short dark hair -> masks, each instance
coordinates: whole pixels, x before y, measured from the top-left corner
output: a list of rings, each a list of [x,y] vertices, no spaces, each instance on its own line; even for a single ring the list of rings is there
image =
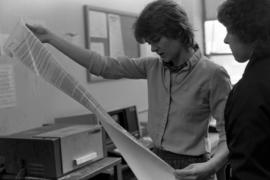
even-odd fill
[[[134,25],[134,33],[136,40],[140,43],[144,43],[147,38],[151,38],[151,36],[164,36],[168,38],[179,39],[184,46],[190,47],[194,46],[194,38],[193,29],[188,20],[186,12],[176,3],[172,1],[168,0],[158,0],[148,4],[143,10],[136,21]]]
[[[257,41],[255,40],[269,41],[270,37],[270,0],[227,0],[218,8],[218,20],[226,27],[228,31],[237,36],[242,42],[247,43],[251,43]]]

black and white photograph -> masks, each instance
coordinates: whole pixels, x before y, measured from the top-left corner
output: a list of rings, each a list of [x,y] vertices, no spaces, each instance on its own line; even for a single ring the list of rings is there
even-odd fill
[[[270,82],[270,0],[0,0],[0,180],[270,180]]]

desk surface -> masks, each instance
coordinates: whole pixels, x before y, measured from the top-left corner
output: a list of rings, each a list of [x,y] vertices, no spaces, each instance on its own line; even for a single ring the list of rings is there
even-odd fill
[[[116,179],[122,180],[122,176],[120,171],[121,167],[121,158],[115,157],[106,157],[93,163],[85,166],[70,173],[58,178],[57,180],[86,180],[97,175],[102,172],[102,171],[112,167],[115,168],[115,171],[113,172],[118,173],[114,175]],[[4,175],[0,177],[0,179],[5,180],[7,180],[14,179],[14,175]],[[26,177],[23,179],[28,180],[48,180],[50,179],[44,178],[30,177]]]

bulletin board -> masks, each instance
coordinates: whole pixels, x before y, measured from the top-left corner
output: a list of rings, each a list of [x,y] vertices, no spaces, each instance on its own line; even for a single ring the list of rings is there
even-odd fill
[[[135,40],[133,30],[133,25],[136,20],[137,16],[134,14],[114,10],[106,9],[85,5],[84,8],[84,14],[85,36],[85,47],[92,50],[97,52],[102,55],[114,57],[122,56],[135,57],[140,57],[140,48],[139,43]],[[87,78],[88,82],[94,82],[103,81],[104,79],[91,74],[87,71]]]

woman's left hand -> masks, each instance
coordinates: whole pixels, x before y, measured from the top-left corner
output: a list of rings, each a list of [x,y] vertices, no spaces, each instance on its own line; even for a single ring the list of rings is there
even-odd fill
[[[203,163],[199,163],[191,164],[185,168],[183,169],[176,169],[174,173],[175,176],[177,180],[205,180],[213,176],[213,173],[211,173],[212,170],[210,168],[207,162]]]

